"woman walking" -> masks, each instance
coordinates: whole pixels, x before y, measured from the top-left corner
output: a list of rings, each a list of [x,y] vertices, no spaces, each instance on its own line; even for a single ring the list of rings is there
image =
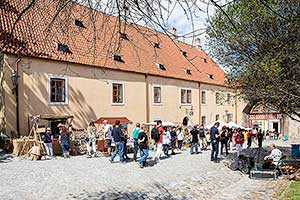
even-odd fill
[[[69,154],[70,148],[70,132],[66,129],[65,125],[61,124],[58,125],[58,126],[60,130],[59,141],[60,144],[62,149],[64,158],[70,158]]]

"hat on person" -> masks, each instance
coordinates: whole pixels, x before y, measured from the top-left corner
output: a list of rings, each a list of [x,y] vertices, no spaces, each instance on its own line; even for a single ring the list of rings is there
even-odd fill
[[[61,123],[59,123],[57,127],[65,127],[65,125]]]
[[[49,127],[48,126],[46,130],[48,131],[51,131],[51,128]]]

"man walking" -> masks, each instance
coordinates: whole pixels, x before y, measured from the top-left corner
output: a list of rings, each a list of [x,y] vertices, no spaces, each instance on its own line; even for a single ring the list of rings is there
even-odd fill
[[[136,125],[136,129],[135,127],[132,134],[134,149],[133,148],[134,152],[134,161],[137,161],[138,145],[138,142],[139,134],[141,130],[140,127],[140,123],[137,123]]]
[[[159,136],[156,145],[157,143],[157,147],[156,154],[154,160],[157,162],[159,162],[160,157],[162,152],[163,146],[163,136],[164,130],[162,126],[162,122],[160,119],[158,122],[157,120],[157,124],[156,128],[158,136]]]
[[[112,164],[114,160],[117,154],[119,154],[120,162],[123,163],[124,146],[123,139],[123,133],[119,126],[120,126],[120,122],[118,119],[115,124],[115,126],[112,131],[112,136],[114,140],[115,144],[115,149],[110,159],[109,160]]]
[[[201,144],[201,148],[202,150],[206,150],[207,146],[206,135],[205,137],[205,132],[203,124],[201,124],[199,130]]]
[[[142,127],[142,129],[139,133],[138,139],[140,151],[140,158],[139,165],[141,168],[145,167],[147,158],[148,158],[149,152],[148,142],[148,138],[146,132],[147,132],[147,128],[144,124]]]
[[[210,135],[212,147],[211,156],[211,161],[218,162],[217,156],[218,157],[219,141],[219,137],[220,137],[218,129],[219,125],[220,125],[219,122],[216,122],[212,128],[210,130]]]
[[[51,159],[52,159],[53,153],[53,141],[54,143],[53,134],[51,132],[51,128],[49,127],[47,127],[44,137],[44,145],[46,150],[47,156]]]
[[[190,131],[192,132],[190,132],[192,137],[191,141],[190,154],[194,154],[194,153],[198,154],[198,150],[199,136],[199,131],[197,130],[197,126],[193,126],[195,127]]]

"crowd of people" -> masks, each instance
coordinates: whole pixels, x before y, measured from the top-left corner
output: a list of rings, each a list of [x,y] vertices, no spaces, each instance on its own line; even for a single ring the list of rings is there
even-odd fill
[[[169,157],[175,155],[177,151],[181,151],[184,145],[189,147],[190,154],[198,154],[210,147],[211,151],[211,155],[210,160],[214,162],[219,162],[218,155],[226,156],[229,154],[229,150],[236,151],[237,157],[240,155],[245,143],[249,149],[252,145],[253,138],[257,139],[258,147],[261,148],[263,140],[265,137],[261,130],[254,129],[249,131],[239,128],[235,129],[224,126],[220,128],[219,122],[217,122],[209,130],[205,129],[203,125],[196,125],[189,129],[189,128],[181,126],[180,127],[164,126],[162,125],[162,121],[157,121],[155,126],[150,131],[148,126],[137,123],[131,134],[128,133],[127,124],[122,124],[117,120],[114,125],[109,124],[107,120],[103,120],[103,129],[105,141],[105,147],[110,162],[113,163],[117,155],[119,156],[120,163],[125,163],[131,159],[137,162],[141,168],[146,167],[146,161],[149,155],[149,148],[151,143],[156,153],[153,159],[158,164],[162,155]],[[91,122],[86,130],[85,142],[87,155],[89,157],[95,157],[97,152],[96,143],[99,134],[93,122]],[[58,140],[65,158],[69,158],[70,146],[70,137],[71,131],[68,130],[64,124],[59,124],[58,127],[60,131]],[[44,137],[44,144],[46,152],[49,158],[52,158],[53,154],[53,136],[50,128],[47,128]],[[127,154],[128,150],[132,145],[133,158],[129,158]],[[139,159],[138,158],[138,153],[140,154]]]

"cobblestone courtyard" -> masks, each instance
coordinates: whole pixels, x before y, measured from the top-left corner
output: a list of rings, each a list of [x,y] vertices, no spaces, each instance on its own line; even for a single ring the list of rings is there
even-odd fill
[[[159,164],[142,169],[134,162],[123,164],[116,163],[112,164],[105,157],[95,158],[87,158],[83,156],[72,157],[66,160],[59,157],[52,160],[38,161],[30,161],[25,159],[15,158],[10,162],[4,163],[0,163],[0,180],[0,199],[78,199],[202,199],[210,199],[214,200],[219,199],[276,199],[276,193],[278,188],[282,187],[286,184],[286,180],[251,180],[246,176],[237,171],[232,171],[226,167],[222,162],[218,163],[213,163],[209,161],[210,151],[206,151],[201,154],[195,155],[190,155],[187,150],[180,153],[170,158],[161,160]]]

